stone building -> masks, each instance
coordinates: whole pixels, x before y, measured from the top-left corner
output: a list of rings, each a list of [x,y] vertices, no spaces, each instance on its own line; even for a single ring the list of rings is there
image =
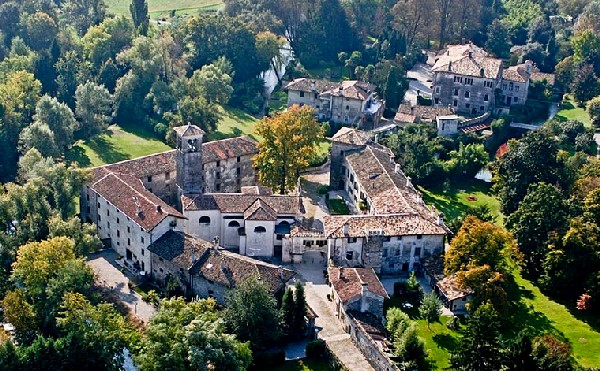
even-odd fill
[[[333,299],[337,316],[341,319],[347,316],[348,311],[364,312],[371,313],[381,320],[383,317],[383,305],[384,299],[389,299],[389,296],[372,268],[344,268],[330,267],[328,270],[328,277],[333,293]]]
[[[241,137],[206,143],[202,143],[203,133],[197,126],[189,125],[178,128],[178,149],[99,167],[92,169],[92,178],[82,189],[80,196],[80,215],[82,220],[96,225],[100,238],[122,256],[125,264],[139,271],[149,271],[150,261],[147,251],[148,246],[170,230],[185,231],[187,218],[182,211],[178,196],[185,193],[214,192],[217,188],[224,192],[240,192],[242,187],[255,185],[255,171],[252,164],[252,158],[257,152],[256,142],[247,137]]]
[[[344,188],[342,181],[342,170],[345,154],[350,151],[364,149],[367,143],[371,143],[371,135],[367,132],[346,127],[342,127],[338,131],[332,138],[332,146],[330,152],[330,159],[331,163],[330,170],[330,184],[336,188]]]
[[[523,64],[509,67],[503,70],[502,87],[502,105],[509,107],[515,105],[524,105],[527,99],[530,80],[530,77],[533,71],[533,64],[531,61],[527,61]]]
[[[360,81],[344,81],[340,83],[304,78],[292,80],[285,88],[288,92],[288,107],[295,105],[307,105],[315,109],[315,113],[320,120],[324,120],[367,128],[373,128],[378,125],[385,108],[385,102],[377,97],[374,85]]]
[[[244,187],[241,193],[220,193],[183,196],[183,213],[187,218],[184,223],[186,232],[207,240],[217,237],[225,248],[237,251],[243,255],[262,257],[275,257],[282,258],[282,247],[284,235],[289,234],[291,227],[302,212],[302,204],[300,196],[274,195],[262,187]]]
[[[435,123],[437,117],[453,115],[455,112],[453,108],[449,106],[425,106],[421,105],[413,106],[408,103],[403,103],[399,105],[398,110],[394,118],[394,122],[403,126],[407,124],[418,123]]]
[[[433,86],[433,104],[438,107],[451,107],[458,113],[477,115],[493,110],[498,102],[496,102],[496,89],[500,88],[503,74],[502,60],[488,56],[484,51],[469,43],[468,47],[464,45],[456,46],[450,46],[438,55],[436,62],[432,69],[434,73]]]
[[[419,192],[415,189],[410,180],[402,171],[390,150],[365,139],[355,144],[348,143],[347,138],[363,138],[363,133],[354,129],[353,133],[347,130],[338,140],[334,139],[332,143],[332,165],[336,161],[341,165],[338,172],[332,171],[330,187],[335,190],[345,192],[355,209],[361,210],[366,215],[334,216],[324,218],[325,236],[328,242],[328,261],[337,266],[356,267],[363,266],[373,268],[377,273],[390,274],[420,269],[420,259],[443,250],[445,235],[449,232],[439,213],[425,205]]]
[[[158,281],[164,283],[170,279],[176,279],[183,288],[190,294],[202,297],[213,297],[220,305],[225,304],[227,293],[246,279],[255,276],[267,283],[276,297],[281,297],[286,286],[294,275],[293,271],[221,249],[216,242],[210,243],[181,232],[169,231],[162,236],[148,247],[151,257],[151,266],[152,276]]]

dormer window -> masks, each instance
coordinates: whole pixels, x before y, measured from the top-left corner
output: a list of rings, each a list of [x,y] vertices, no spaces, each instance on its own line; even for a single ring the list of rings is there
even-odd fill
[[[306,94],[302,91],[300,91],[300,97],[304,97],[305,95]]]
[[[147,176],[147,182],[152,182],[152,176]]]

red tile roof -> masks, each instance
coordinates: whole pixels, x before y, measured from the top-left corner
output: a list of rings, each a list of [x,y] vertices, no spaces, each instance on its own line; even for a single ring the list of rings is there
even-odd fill
[[[342,302],[345,305],[356,299],[361,297],[363,283],[366,283],[368,291],[387,299],[389,296],[372,268],[346,268],[330,267],[328,270],[328,274],[329,280],[334,288],[335,292]]]
[[[302,204],[299,196],[279,195],[260,195],[236,193],[217,193],[215,194],[206,194],[193,197],[182,196],[183,209],[187,211],[200,210],[219,210],[223,213],[237,213],[242,214],[258,200],[276,212],[277,215],[297,215],[301,213]]]
[[[380,231],[385,236],[426,235],[444,235],[448,233],[444,225],[440,225],[431,218],[424,218],[417,214],[399,214],[395,215],[360,215],[338,216],[325,216],[323,220],[326,238],[332,238],[365,237],[369,231]],[[348,233],[344,234],[344,225],[348,225]]]

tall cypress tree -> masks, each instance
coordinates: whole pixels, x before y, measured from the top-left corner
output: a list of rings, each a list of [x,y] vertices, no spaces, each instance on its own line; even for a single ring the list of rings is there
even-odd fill
[[[295,322],[294,318],[295,312],[295,306],[293,290],[289,286],[285,291],[282,300],[281,312],[282,322],[282,328],[285,336],[289,338],[293,334]]]
[[[307,313],[306,307],[306,303],[303,285],[298,281],[295,286],[294,305],[294,320],[293,333],[300,337],[304,334],[305,329],[306,325],[304,319]]]
[[[146,0],[133,0],[130,6],[130,10],[135,28],[140,36],[146,36],[148,31],[149,25],[149,20],[148,5]]]

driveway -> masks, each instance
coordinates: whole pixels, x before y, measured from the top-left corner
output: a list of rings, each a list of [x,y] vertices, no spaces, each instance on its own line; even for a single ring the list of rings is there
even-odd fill
[[[319,316],[316,319],[316,326],[321,329],[318,335],[319,338],[325,341],[330,349],[348,370],[355,371],[374,371],[362,353],[352,341],[349,334],[344,331],[339,320],[335,315],[333,303],[328,301],[326,297],[332,290],[326,285],[323,276],[323,266],[317,265],[304,264],[296,266],[299,278],[305,281],[313,281],[305,283],[305,294],[307,303],[315,312]]]
[[[88,258],[87,263],[93,270],[96,276],[96,282],[110,289],[117,294],[123,304],[124,304],[141,320],[145,323],[149,322],[150,318],[154,315],[156,311],[155,307],[143,301],[140,295],[128,287],[129,279],[120,271],[118,266],[115,262],[117,254],[114,250],[106,249],[94,254]]]
[[[432,92],[431,88],[432,84],[433,74],[429,65],[423,64],[416,64],[412,69],[407,72],[407,76],[409,79],[409,88],[406,93],[404,99],[405,102],[410,102],[414,107],[417,103],[417,91],[421,91],[419,92],[426,95],[431,96]]]

